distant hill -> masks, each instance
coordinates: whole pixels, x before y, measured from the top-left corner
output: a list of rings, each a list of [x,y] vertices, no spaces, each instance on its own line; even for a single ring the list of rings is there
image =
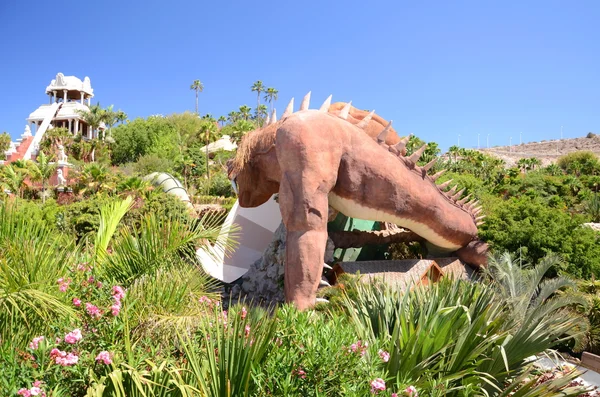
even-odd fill
[[[591,151],[600,157],[600,136],[595,134],[590,133],[587,137],[524,143],[519,145],[494,147],[487,149],[479,149],[481,152],[493,155],[502,159],[506,162],[509,167],[515,165],[520,158],[535,157],[541,160],[543,165],[546,166],[556,161],[562,155],[578,151]]]

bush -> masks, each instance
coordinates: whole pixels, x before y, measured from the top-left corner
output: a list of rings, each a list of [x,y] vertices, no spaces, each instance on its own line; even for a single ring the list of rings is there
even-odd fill
[[[516,252],[521,252],[525,261],[536,263],[549,253],[556,253],[561,255],[566,262],[561,269],[552,269],[550,274],[554,275],[559,271],[579,278],[600,277],[600,248],[597,234],[591,229],[582,227],[583,217],[579,215],[573,215],[550,208],[539,198],[512,198],[508,200],[495,202],[485,208],[487,216],[485,224],[480,228],[480,237],[491,244],[493,250]]]
[[[568,173],[578,175],[584,174],[589,175],[598,175],[600,172],[600,163],[597,156],[592,151],[579,151],[570,153],[560,157],[557,162],[560,167]]]

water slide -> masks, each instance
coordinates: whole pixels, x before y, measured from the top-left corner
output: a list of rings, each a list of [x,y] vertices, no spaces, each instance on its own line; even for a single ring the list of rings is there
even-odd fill
[[[62,105],[62,102],[58,103],[54,103],[50,105],[45,110],[45,115],[41,125],[37,130],[33,139],[23,157],[23,160],[31,160],[32,155],[36,154],[37,149],[40,143],[52,120],[55,116]]]
[[[144,177],[143,180],[148,181],[155,185],[160,187],[165,193],[169,193],[175,195],[189,207],[193,207],[191,201],[187,192],[185,188],[181,183],[181,182],[171,175],[167,173],[154,172]]]
[[[281,217],[279,205],[273,197],[264,204],[255,208],[241,208],[237,200],[229,213],[221,229],[221,238],[226,239],[229,234],[230,229],[234,224],[237,229],[234,237],[238,244],[234,252],[227,255],[216,246],[207,246],[197,249],[197,256],[205,271],[212,276],[227,283],[231,283],[245,274],[253,263],[262,257],[263,252],[271,242],[274,234],[281,222]]]

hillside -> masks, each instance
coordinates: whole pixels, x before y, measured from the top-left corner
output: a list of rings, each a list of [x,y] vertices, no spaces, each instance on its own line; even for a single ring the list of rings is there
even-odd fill
[[[479,150],[482,152],[494,155],[504,160],[509,167],[515,165],[520,158],[535,157],[541,160],[544,166],[556,161],[562,155],[578,151],[591,151],[600,157],[600,136],[596,135],[590,135],[590,137],[585,137],[557,140],[524,143],[519,145],[507,146],[500,146]]]

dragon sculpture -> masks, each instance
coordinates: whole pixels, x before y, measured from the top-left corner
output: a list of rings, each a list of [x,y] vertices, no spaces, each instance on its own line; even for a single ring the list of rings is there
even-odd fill
[[[303,100],[299,111],[293,113],[293,98],[279,121],[274,113],[263,127],[249,133],[242,139],[235,158],[228,163],[228,175],[238,195],[239,205],[243,207],[258,207],[277,193],[283,222],[287,230],[284,282],[285,299],[302,309],[314,306],[323,268],[323,257],[326,246],[328,214],[330,207],[350,217],[392,223],[410,230],[425,240],[429,249],[438,253],[453,252],[465,262],[475,265],[485,265],[487,256],[488,245],[477,239],[477,228],[483,219],[476,201],[461,197],[464,189],[457,192],[456,185],[446,192],[451,180],[437,186],[435,181],[443,171],[431,176],[426,173],[434,165],[433,161],[424,166],[418,166],[417,162],[427,146],[422,147],[406,157],[406,147],[409,137],[399,138],[387,122],[375,114],[353,108],[350,103],[331,105],[331,95],[318,110],[309,110],[310,92]]]

